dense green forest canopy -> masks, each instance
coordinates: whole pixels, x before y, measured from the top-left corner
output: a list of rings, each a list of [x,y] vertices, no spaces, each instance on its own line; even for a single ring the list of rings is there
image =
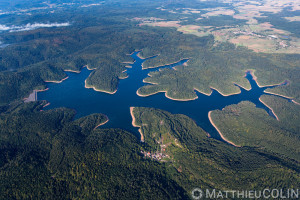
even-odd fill
[[[133,108],[136,122],[145,138],[145,143],[141,143],[133,134],[119,129],[94,128],[108,120],[104,114],[93,114],[74,121],[75,111],[65,108],[43,111],[44,102],[23,103],[23,99],[34,90],[45,90],[47,81],[60,81],[66,77],[65,70],[78,72],[85,66],[94,70],[85,82],[89,85],[102,91],[113,92],[117,90],[120,79],[126,78],[126,64],[134,61],[128,54],[141,49],[140,57],[159,56],[144,63],[143,68],[155,67],[175,62],[188,57],[188,65],[152,72],[144,81],[149,83],[138,90],[140,94],[146,95],[161,91],[167,91],[169,97],[177,99],[191,99],[196,97],[194,89],[210,95],[211,87],[218,89],[223,95],[240,92],[234,82],[250,90],[250,85],[244,77],[246,69],[252,69],[260,85],[278,84],[286,80],[290,83],[267,91],[291,97],[300,103],[300,52],[294,51],[299,43],[299,12],[292,1],[289,6],[279,9],[269,0],[264,0],[257,11],[245,0],[236,6],[236,1],[184,0],[164,1],[137,0],[77,1],[68,2],[63,0],[47,1],[14,1],[2,0],[0,6],[0,199],[116,199],[120,198],[137,199],[189,199],[191,190],[195,187],[225,189],[299,188],[300,179],[299,150],[299,105],[275,97],[265,96],[260,98],[278,114],[279,122],[271,118],[263,111],[246,102],[230,106],[221,111],[212,111],[212,119],[226,137],[243,147],[238,148],[207,137],[207,133],[186,116],[152,108]],[[256,51],[252,43],[239,44],[248,32],[251,27],[251,36],[274,42],[264,51]],[[154,155],[161,152],[166,156],[162,161],[145,156],[145,152]],[[275,32],[280,35],[280,42],[271,37]],[[229,35],[234,38],[225,38]]]
[[[300,129],[299,124],[299,117],[300,107],[285,100],[278,98],[264,95],[261,100],[273,108],[279,119],[279,121],[271,117],[261,109],[257,108],[251,102],[243,102],[237,105],[232,105],[227,107],[221,111],[219,110],[212,112],[212,118],[217,126],[226,138],[238,145],[246,146],[265,147],[275,152],[283,154],[294,159],[299,160],[300,153],[299,150],[299,133]]]
[[[100,114],[96,114],[73,121],[74,111],[63,108],[46,111],[41,111],[45,102],[34,102],[25,104],[14,104],[10,106],[1,107],[0,120],[0,185],[1,199],[67,199],[71,198],[98,199],[114,199],[119,198],[140,199],[188,199],[190,191],[195,187],[224,189],[229,187],[239,189],[250,187],[256,189],[267,187],[282,187],[286,188],[299,187],[299,163],[287,158],[281,158],[277,155],[262,149],[248,148],[237,148],[206,137],[206,133],[189,118],[182,115],[173,115],[165,111],[146,108],[134,108],[134,114],[140,123],[149,125],[144,131],[146,143],[142,143],[130,133],[117,129],[93,129],[100,123],[106,120],[106,117]],[[154,153],[161,149],[155,140],[161,140],[163,144],[167,144],[166,153],[171,157],[163,163],[144,157],[141,151]]]
[[[71,70],[78,71],[85,65],[97,70],[88,78],[87,83],[98,89],[111,92],[116,90],[120,78],[126,77],[123,72],[125,68],[123,62],[132,62],[131,58],[125,55],[137,49],[143,49],[142,56],[146,57],[159,54],[157,58],[146,61],[143,67],[151,67],[171,63],[183,58],[190,58],[188,66],[173,70],[158,72],[153,74],[145,81],[157,84],[141,88],[140,93],[145,95],[161,90],[167,90],[172,98],[187,99],[196,96],[193,92],[194,88],[206,93],[211,93],[210,87],[214,87],[224,94],[239,92],[239,88],[234,86],[233,82],[246,88],[250,86],[243,77],[245,69],[254,69],[260,85],[276,84],[288,79],[291,83],[290,86],[277,88],[269,91],[292,97],[299,101],[300,97],[299,91],[299,54],[273,54],[255,53],[243,47],[237,47],[229,42],[222,42],[217,45],[215,44],[216,36],[212,35],[201,37],[182,33],[170,28],[143,26],[136,18],[146,19],[151,18],[178,21],[182,26],[186,23],[196,25],[209,19],[212,26],[214,21],[220,21],[221,16],[205,18],[201,20],[193,19],[197,13],[190,14],[172,13],[157,9],[160,4],[159,2],[144,4],[135,2],[127,3],[120,1],[113,1],[97,6],[72,10],[68,8],[55,10],[52,14],[41,12],[34,13],[29,16],[21,17],[9,15],[1,15],[2,21],[12,21],[20,26],[29,23],[46,21],[63,23],[68,22],[70,26],[37,29],[32,31],[0,32],[0,40],[4,43],[10,45],[0,50],[0,69],[9,79],[1,78],[0,93],[1,93],[0,102],[4,103],[23,98],[33,90],[45,87],[44,81],[59,81],[65,77],[61,70]],[[202,4],[198,2],[195,7],[205,12],[213,6],[208,2]],[[183,5],[189,9],[189,4],[180,4],[179,2],[165,5],[165,9],[176,9]],[[233,18],[236,27],[239,23],[246,24],[246,21]],[[290,16],[292,11],[282,10],[282,16]],[[24,80],[24,73],[36,73]],[[37,74],[36,68],[47,67]],[[291,25],[283,30],[292,31]],[[26,81],[21,87],[17,82]],[[219,4],[229,9],[230,5]],[[227,20],[226,14],[223,18]],[[265,22],[269,18],[264,18]],[[48,68],[49,65],[54,67]]]
[[[141,147],[136,137],[129,133],[117,129],[93,130],[97,125],[107,118],[100,114],[93,115],[73,121],[74,111],[67,109],[59,109],[47,111],[39,111],[44,104],[37,103],[19,104],[1,108],[0,121],[0,153],[0,199],[70,199],[74,198],[95,199],[114,199],[127,197],[134,199],[140,198],[145,199],[155,198],[160,199],[186,199],[187,195],[183,188],[166,174],[165,166],[158,163],[143,159],[139,154]]]

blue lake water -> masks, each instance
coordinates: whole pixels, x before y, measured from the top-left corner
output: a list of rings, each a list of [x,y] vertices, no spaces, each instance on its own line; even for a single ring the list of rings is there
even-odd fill
[[[196,123],[214,138],[222,140],[215,128],[213,127],[208,118],[208,112],[213,110],[220,109],[232,104],[237,104],[242,101],[248,101],[252,102],[258,107],[266,110],[271,117],[275,117],[271,110],[259,101],[259,97],[264,94],[264,90],[275,86],[259,87],[249,71],[246,73],[246,77],[249,81],[252,87],[250,91],[241,88],[241,93],[228,96],[223,96],[215,90],[212,90],[212,94],[208,96],[198,92],[197,91],[198,99],[189,101],[176,101],[166,98],[164,93],[160,93],[146,97],[141,97],[136,94],[137,90],[144,85],[143,80],[150,71],[158,70],[158,68],[151,69],[142,70],[142,64],[146,59],[141,59],[137,56],[138,52],[134,52],[131,56],[136,60],[127,71],[129,77],[120,81],[118,91],[114,94],[109,94],[101,92],[97,92],[92,89],[85,89],[85,81],[91,72],[84,67],[80,74],[68,72],[68,79],[59,84],[53,83],[47,84],[49,90],[38,93],[38,100],[47,100],[51,104],[45,108],[50,109],[61,107],[74,108],[77,112],[76,119],[93,113],[102,113],[108,116],[109,122],[101,127],[108,128],[120,128],[131,132],[139,136],[138,129],[132,126],[132,119],[130,113],[130,107],[149,107],[156,108],[168,111],[174,114],[183,114],[188,116],[193,119]],[[161,70],[166,67],[171,68],[178,65],[181,65],[188,60],[183,60],[177,63],[159,68]],[[286,82],[282,84],[288,84]]]

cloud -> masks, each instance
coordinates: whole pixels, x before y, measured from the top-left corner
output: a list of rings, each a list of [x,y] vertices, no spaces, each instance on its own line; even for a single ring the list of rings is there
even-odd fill
[[[98,6],[102,5],[104,3],[96,3],[98,4],[93,4],[83,5],[80,7],[85,7]]]
[[[0,31],[5,31],[14,32],[25,31],[32,30],[40,28],[60,27],[69,26],[70,26],[70,23],[68,22],[64,23],[37,23],[31,24],[29,23],[25,25],[21,26],[17,26],[13,25],[11,26],[1,25],[0,23]]]
[[[10,30],[10,27],[9,27],[5,25],[1,25],[0,23],[0,31],[5,31]]]

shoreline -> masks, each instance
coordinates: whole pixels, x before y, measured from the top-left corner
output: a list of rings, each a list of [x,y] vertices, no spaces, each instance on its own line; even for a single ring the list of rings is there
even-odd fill
[[[99,127],[105,124],[109,121],[108,117],[106,115],[106,121],[103,122],[97,125],[93,130],[95,130]]]
[[[130,61],[126,62],[120,62],[123,64],[134,64],[134,62],[128,62]]]
[[[128,54],[124,54],[130,56],[137,52],[140,52],[144,49],[137,50],[136,48],[132,53]]]
[[[88,70],[93,71],[91,70],[96,70],[98,68],[91,68],[87,65],[83,66],[84,69],[86,67]],[[80,72],[81,72],[81,71],[80,70]]]
[[[259,100],[260,102],[270,109],[272,113],[275,117],[277,121],[280,121],[278,117],[272,108],[266,104],[263,100],[262,101],[260,96]],[[268,112],[268,114],[269,114],[269,113]]]
[[[165,91],[161,90],[150,94],[144,95],[140,94],[138,90],[137,89],[136,94],[141,97],[145,97],[160,93],[165,93],[165,97],[167,97],[169,99],[176,101],[188,101],[195,100],[199,97],[197,95],[195,98],[185,99],[176,99],[171,97],[167,95],[167,91]]]
[[[65,72],[70,72],[77,73],[81,73],[81,71],[77,71],[69,69],[62,70]]]
[[[249,91],[252,89],[251,84],[249,89],[234,82],[233,81],[234,86],[240,89],[239,90],[239,92],[236,92],[225,94],[221,92],[217,89],[213,87],[209,86],[209,88],[215,90],[223,96],[225,97],[228,96],[239,94],[241,93],[241,89],[239,88],[242,88],[245,90]],[[250,72],[251,76],[252,74],[253,79],[261,89],[263,87],[275,86],[279,86],[283,84],[284,82],[277,84],[261,86],[257,81],[257,77],[254,75],[254,71],[256,70],[251,69],[247,69],[245,72],[245,73]],[[291,100],[295,103],[295,104],[300,105],[300,103],[299,103],[294,100],[292,100],[294,98],[286,96],[266,91],[265,93],[274,95],[286,98]],[[202,94],[209,96],[211,95],[213,91],[212,91],[209,93],[202,92],[202,91],[196,88],[193,89],[195,90]],[[140,96],[142,96],[144,97],[159,93],[160,92],[168,92],[166,91],[160,91],[146,95],[137,94]],[[142,82],[154,85],[158,85],[158,83],[151,82],[149,81],[145,81],[145,78]],[[179,100],[177,101],[183,100],[181,101],[196,100],[194,99],[179,99],[169,98],[173,100]],[[147,68],[147,69],[154,68],[156,67],[149,67],[151,68]],[[148,74],[148,78],[152,76]],[[246,77],[246,74],[243,76]],[[166,97],[168,97],[167,94]]]
[[[147,59],[140,55],[141,50],[137,55],[137,57],[141,58],[140,59],[144,60]]]
[[[187,61],[182,64],[183,66],[187,67],[188,65],[189,60],[190,62],[190,57]]]
[[[181,101],[189,101],[198,99],[198,97],[195,91],[195,90],[202,94],[207,95],[205,96],[210,96],[212,94],[212,90],[211,93],[207,94],[209,93],[205,93],[196,88],[193,88],[194,92],[196,96],[196,97],[188,99],[176,99],[171,97],[167,95],[167,91],[160,91],[153,93],[145,95],[140,94],[138,91],[138,89],[136,93],[138,96],[145,97],[150,96],[156,94],[160,92],[164,92],[166,97],[172,100]],[[145,79],[143,79],[143,83],[146,83],[154,85],[158,85],[158,83],[151,82],[149,81],[145,81]],[[151,75],[148,75],[148,77],[151,77]]]
[[[90,89],[92,89],[97,92],[103,92],[109,94],[114,94],[118,91],[116,90],[112,92],[99,89],[98,89],[94,86],[87,84],[87,79],[90,77],[91,73],[85,81],[85,88]],[[87,66],[89,65],[85,65],[85,68],[86,66],[88,70],[94,70],[96,69],[92,69]]]
[[[211,115],[212,111],[209,111],[208,116],[210,122],[214,127],[217,131],[222,139],[229,144],[230,144],[236,147],[242,147],[238,145],[237,145],[234,143],[225,138],[224,136],[214,123],[211,117]]]
[[[134,54],[135,52],[134,50],[133,52],[129,54],[130,53],[128,53],[124,55],[130,56]]]
[[[202,92],[201,90],[197,88],[193,88],[194,90],[195,91],[196,91],[204,95],[209,96],[212,94],[212,91],[209,93]],[[198,96],[197,95],[197,97],[198,97]]]
[[[299,103],[294,100],[292,100],[292,102],[298,105],[300,105],[300,103]]]
[[[245,73],[250,72],[251,76],[252,74],[253,79],[257,84],[260,88],[266,87],[277,86],[281,86],[286,80],[278,84],[263,85],[263,86],[258,83],[257,78],[254,73],[255,73],[256,70],[252,69],[249,69],[245,71]]]
[[[228,94],[224,94],[217,89],[213,87],[209,87],[212,89],[216,91],[221,94],[221,95],[225,97],[233,95],[240,94],[241,92],[240,88],[239,91],[239,92],[230,93]],[[209,96],[213,93],[211,92]]]
[[[42,112],[44,111],[44,108],[50,105],[50,102],[49,102],[44,105],[42,107],[39,111]]]
[[[50,105],[50,102],[48,102],[44,100],[43,99],[43,103],[41,105],[44,103],[45,103],[39,111],[42,112],[44,111],[44,108]]]
[[[292,98],[294,97],[290,97],[286,96],[271,92],[266,91],[265,93],[268,94],[279,97],[285,98],[292,101],[294,103],[298,105],[300,105],[300,103],[299,103]]]
[[[120,80],[127,79],[129,76],[126,72],[127,76],[126,77],[122,77],[118,76],[119,81]],[[127,70],[126,68],[125,70],[123,70],[121,74],[125,73]]]
[[[59,81],[43,81],[46,83],[61,83],[65,80],[69,78],[69,76],[66,77]]]
[[[155,57],[159,56],[160,54],[153,55],[153,56],[146,57],[146,58],[140,55],[140,53],[143,51],[141,50],[137,55],[137,57],[141,59],[141,60],[145,60]]]
[[[95,70],[96,68],[91,69],[93,68],[89,68],[89,66],[87,65],[83,65],[85,66],[81,67],[79,71],[70,69],[65,69],[62,71],[67,72],[80,73],[81,73],[83,68],[87,68],[89,70]]]
[[[239,87],[243,88],[245,90],[250,91],[251,89],[251,84],[249,89],[234,82],[233,81],[233,85],[238,88],[239,88],[239,91],[237,92],[225,94],[221,92],[217,89],[213,87],[209,86],[210,90],[211,88],[211,92],[209,93],[202,92],[201,90],[197,88],[193,88],[194,92],[196,91],[207,96],[209,96],[211,95],[213,91],[212,90],[215,90],[223,96],[225,96],[224,97],[233,95],[238,94],[240,94],[242,92],[240,88]],[[182,101],[194,100],[198,98],[198,95],[197,98],[187,99],[175,99],[170,97],[170,98],[166,95],[169,99],[175,100]],[[168,91],[160,91],[146,95],[137,94],[137,95],[145,97],[148,96],[159,93],[160,92],[164,92],[166,93]],[[146,83],[154,85],[158,85],[158,83],[151,82],[149,81],[145,81],[145,80],[147,77],[144,80],[143,78],[143,83]],[[152,76],[148,74],[148,77],[152,77]],[[176,70],[173,66],[172,68],[175,70]],[[243,76],[246,77],[246,75]],[[151,68],[146,68],[149,69]]]
[[[43,105],[43,109],[44,108],[50,105],[50,102],[46,103],[48,104]]]
[[[57,83],[57,84],[61,83],[65,80],[69,78],[69,76],[66,77],[59,81],[43,81],[46,83]],[[65,72],[82,73],[80,72],[82,71],[78,71],[66,69],[67,70],[62,70]],[[44,88],[46,89],[38,90],[32,90],[38,92],[43,92],[49,90],[49,88]],[[85,68],[85,67],[89,70],[94,70],[92,69],[91,69],[87,66],[89,65],[86,65],[81,68]]]
[[[167,95],[167,91],[163,90],[162,90],[152,93],[145,95],[139,93],[137,89],[137,92],[136,92],[138,96],[145,97],[149,96],[162,92],[164,92],[166,97],[172,100],[181,101],[187,101],[199,99],[198,98],[197,94],[196,97],[192,98],[184,99],[176,99],[171,97]],[[241,89],[240,91],[236,93],[224,94],[222,93],[218,90],[212,87],[209,88],[212,89],[213,89],[220,93],[223,96],[229,96],[237,94],[240,94],[241,93]],[[212,91],[209,93],[207,93],[203,92],[197,88],[193,88],[194,93],[196,94],[196,92],[194,91],[196,91],[204,95],[209,96],[211,95],[213,91]],[[148,81],[143,80],[143,83],[146,83],[154,85],[158,85],[159,84]]]
[[[90,89],[92,89],[98,92],[102,92],[110,94],[114,94],[118,91],[116,90],[112,92],[107,91],[103,90],[101,90],[94,87],[96,86],[89,85],[86,83],[86,79],[85,82],[85,88]]]
[[[290,97],[278,94],[271,92],[270,92],[267,91],[263,93],[270,94],[276,96],[281,97],[292,100],[293,98],[294,97]]]
[[[130,107],[130,112],[132,119],[132,126],[134,127],[138,127],[139,128],[138,132],[139,130],[140,135],[141,139],[140,137],[141,142],[144,142],[144,136],[141,130],[141,126],[136,125],[136,121],[135,117],[133,113],[133,111],[135,107]]]
[[[207,96],[210,96],[212,93],[212,91],[209,93],[202,92],[200,89],[194,87],[193,89],[195,93],[195,90],[198,92]],[[145,81],[145,80],[144,78],[143,83],[146,83],[154,85],[158,85],[158,83],[151,82],[149,81]],[[196,94],[197,97],[196,97],[192,99],[189,100],[194,100],[198,98],[198,97]],[[145,95],[143,96],[148,96],[153,94],[148,94],[150,95]],[[151,75],[148,75],[148,77],[151,77]],[[168,92],[166,91],[160,91],[163,92]],[[154,94],[156,94],[155,92]],[[188,100],[187,98],[186,100]]]
[[[145,68],[143,64],[145,63],[142,63],[142,70],[152,69],[162,67],[167,67],[167,66],[175,64],[182,61],[183,60],[188,60],[180,65],[187,66],[188,66],[187,62],[191,59],[189,58],[183,58],[179,60],[172,63],[167,64],[163,65],[154,66]],[[149,58],[151,58],[150,56]],[[178,66],[180,66],[179,64]],[[175,65],[174,67],[176,67]]]
[[[49,88],[46,88],[42,90],[34,90],[38,92],[43,92],[49,90]]]
[[[125,77],[120,77],[122,78],[118,77],[119,80],[123,80],[128,78],[130,76],[128,75]]]
[[[233,84],[237,87],[239,87],[239,89],[242,88],[247,91],[250,91],[252,88],[250,83],[250,87],[248,88],[245,87],[237,83],[233,82]],[[245,76],[244,75],[244,77],[245,77]]]

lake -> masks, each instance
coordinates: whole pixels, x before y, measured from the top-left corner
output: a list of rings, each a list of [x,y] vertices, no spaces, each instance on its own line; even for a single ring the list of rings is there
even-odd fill
[[[91,72],[87,68],[83,68],[81,73],[77,73],[67,72],[68,79],[59,84],[53,83],[46,83],[49,90],[38,93],[38,100],[47,100],[51,104],[44,109],[51,109],[59,107],[64,107],[71,108],[76,110],[76,119],[94,113],[102,113],[108,116],[109,122],[102,126],[104,128],[120,128],[132,132],[139,137],[138,129],[132,126],[132,119],[130,113],[130,107],[150,107],[165,110],[174,114],[182,114],[186,115],[192,119],[215,139],[222,140],[218,132],[210,122],[208,118],[208,112],[213,110],[220,109],[232,104],[237,104],[242,101],[248,101],[253,102],[256,106],[265,110],[271,117],[275,117],[274,113],[269,108],[259,101],[260,95],[272,95],[263,92],[264,90],[275,86],[259,87],[250,72],[246,72],[246,77],[251,85],[251,90],[246,90],[240,87],[241,93],[228,96],[224,96],[212,88],[212,94],[208,96],[196,91],[198,99],[189,101],[177,101],[166,98],[164,93],[159,93],[146,97],[141,97],[136,94],[137,90],[144,85],[143,81],[147,76],[150,71],[159,70],[163,70],[163,68],[171,68],[185,63],[187,59],[183,60],[171,65],[167,65],[162,67],[142,70],[142,63],[147,59],[142,59],[138,57],[138,52],[134,52],[131,56],[135,59],[135,63],[131,64],[132,68],[128,68],[127,73],[129,77],[120,81],[118,89],[115,94],[109,94],[101,92],[97,92],[92,89],[85,88],[85,81]],[[286,81],[282,84],[288,84]]]

